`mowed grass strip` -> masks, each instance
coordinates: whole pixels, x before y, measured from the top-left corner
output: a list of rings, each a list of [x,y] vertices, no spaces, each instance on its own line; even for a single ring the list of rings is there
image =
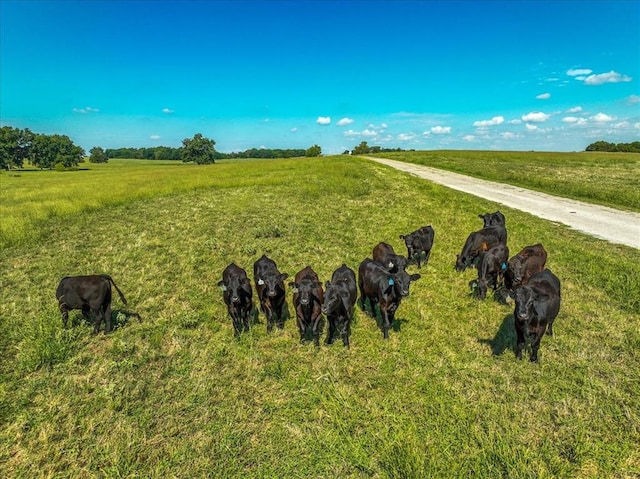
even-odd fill
[[[485,151],[433,150],[434,151],[392,152],[373,155],[447,170],[488,180],[506,183],[543,192],[554,195],[603,205],[624,210],[640,212],[640,153],[577,152],[573,153],[541,152]]]
[[[637,393],[640,374],[640,315],[636,298],[640,297],[639,251],[610,244],[504,207],[511,251],[541,241],[549,253],[548,265],[562,280],[563,303],[553,338],[544,337],[538,365],[515,361],[512,308],[489,299],[481,302],[469,296],[469,284],[477,272],[455,273],[453,263],[469,232],[480,227],[479,213],[496,210],[499,206],[357,158],[332,158],[233,163],[222,180],[220,164],[202,170],[214,186],[113,205],[38,223],[38,245],[17,243],[1,250],[0,269],[3,279],[0,412],[0,476],[7,477],[504,477],[632,477],[640,473],[640,400]],[[355,270],[379,240],[403,251],[398,235],[432,223],[436,233],[431,261],[400,306],[390,339],[385,342],[373,319],[357,311],[350,347],[300,345],[294,318],[288,319],[284,330],[267,336],[264,315],[250,333],[236,340],[217,283],[230,260],[247,269],[265,252],[289,275],[310,264],[324,282],[343,261]],[[110,335],[91,336],[91,328],[76,312],[72,329],[63,332],[53,291],[62,275],[109,272],[130,302],[126,308],[114,298],[118,328]],[[141,322],[126,312],[140,313]]]

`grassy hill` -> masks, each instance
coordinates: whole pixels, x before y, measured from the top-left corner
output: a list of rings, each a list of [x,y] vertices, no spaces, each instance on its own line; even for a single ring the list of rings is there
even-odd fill
[[[224,162],[206,167],[115,162],[86,171],[25,173],[18,177],[2,177],[5,243],[0,252],[2,299],[0,303],[0,477],[293,477],[414,478],[437,477],[537,478],[554,477],[635,477],[640,474],[640,399],[637,392],[640,373],[640,251],[602,241],[505,207],[511,252],[541,241],[549,253],[548,266],[562,279],[562,306],[553,338],[543,337],[539,364],[515,361],[512,308],[491,299],[480,302],[469,295],[476,271],[454,272],[454,261],[469,232],[482,226],[477,214],[497,210],[497,204],[459,193],[358,158],[331,157],[312,159]],[[430,263],[399,308],[389,340],[384,341],[373,319],[357,311],[350,347],[301,345],[293,317],[282,330],[268,336],[264,316],[251,332],[236,340],[217,285],[224,267],[233,260],[251,274],[252,263],[265,252],[290,276],[310,264],[324,282],[343,261],[354,270],[380,240],[404,252],[398,236],[430,223],[437,233]],[[73,312],[74,327],[63,331],[54,293],[61,276],[92,273],[110,273],[130,303],[125,307],[114,298],[116,331],[95,337],[81,315]],[[20,223],[19,211],[46,212]]]

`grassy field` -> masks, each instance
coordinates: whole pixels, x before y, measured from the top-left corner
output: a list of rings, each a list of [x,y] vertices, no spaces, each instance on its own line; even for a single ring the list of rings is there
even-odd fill
[[[484,179],[506,183],[545,192],[550,194],[631,211],[640,212],[640,154],[634,153],[581,152],[575,153],[533,152],[466,151],[440,151],[393,152],[376,155],[383,157],[444,169]]]
[[[468,294],[475,270],[456,274],[453,263],[469,232],[482,226],[477,214],[498,209],[496,204],[450,190],[356,157],[332,157],[315,159],[224,162],[206,167],[115,162],[86,171],[25,173],[16,177],[2,176],[2,220],[6,242],[0,253],[2,292],[0,312],[0,477],[23,478],[43,477],[398,478],[458,477],[559,478],[628,478],[640,476],[640,251],[591,238],[559,225],[504,207],[512,254],[526,245],[541,241],[549,253],[548,266],[562,279],[562,305],[553,338],[543,338],[539,364],[515,361],[512,308],[491,299],[480,302]],[[310,264],[324,282],[343,261],[355,270],[379,240],[403,250],[398,236],[430,223],[437,233],[430,263],[399,308],[394,328],[386,342],[373,319],[357,311],[349,351],[339,343],[328,346],[300,345],[294,318],[282,330],[268,336],[264,318],[237,341],[216,283],[231,260],[248,270],[262,253],[270,255],[289,276]],[[110,273],[129,301],[126,307],[114,298],[116,329],[112,334],[93,336],[89,325],[73,312],[74,327],[63,331],[53,292],[63,275]],[[28,202],[45,213],[20,223],[18,213]],[[69,201],[63,209],[41,206],[43,200],[58,194]]]

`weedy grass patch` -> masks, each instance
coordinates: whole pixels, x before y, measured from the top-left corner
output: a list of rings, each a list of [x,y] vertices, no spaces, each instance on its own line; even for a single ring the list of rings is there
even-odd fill
[[[454,272],[454,261],[469,232],[482,226],[477,214],[498,209],[496,205],[355,157],[330,158],[244,162],[202,168],[198,182],[179,191],[164,183],[149,197],[119,201],[38,222],[36,240],[9,244],[0,254],[2,285],[0,353],[0,475],[7,477],[416,477],[594,477],[632,477],[640,473],[640,400],[637,393],[640,370],[639,251],[598,240],[526,214],[505,208],[511,252],[540,241],[549,253],[548,266],[561,278],[563,303],[553,338],[543,337],[539,364],[515,361],[512,308],[491,299],[477,301],[469,293],[476,271]],[[310,264],[324,281],[344,262],[355,270],[378,241],[386,241],[405,254],[400,236],[428,223],[435,227],[435,242],[430,261],[401,304],[387,342],[371,317],[356,311],[349,351],[338,342],[331,347],[300,344],[288,290],[289,316],[284,329],[268,335],[263,314],[249,332],[236,339],[217,284],[226,265],[232,260],[252,274],[252,263],[265,252],[290,276]],[[54,293],[61,276],[104,272],[111,274],[129,302],[112,301],[117,327],[113,334],[94,336],[79,312],[72,313],[73,329],[63,331]],[[154,177],[154,165],[148,170],[119,169],[121,175]]]
[[[637,185],[640,184],[640,154],[633,153],[581,152],[569,153],[543,152],[474,151],[436,150],[432,151],[396,152],[383,153],[376,155],[393,159],[439,168],[488,180],[506,183],[544,192],[549,194],[603,205],[624,210],[640,212],[640,190]]]

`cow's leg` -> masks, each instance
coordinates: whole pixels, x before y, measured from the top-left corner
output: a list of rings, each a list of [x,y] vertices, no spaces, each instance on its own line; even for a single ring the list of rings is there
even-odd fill
[[[92,307],[91,312],[91,316],[93,316],[94,324],[93,334],[97,334],[99,331],[100,325],[102,318],[102,308],[94,309]]]
[[[431,251],[432,250],[427,250],[429,251],[425,251],[425,258],[424,262],[426,268],[427,265],[430,257]]]
[[[69,309],[67,305],[67,304],[60,300],[59,305],[59,311],[60,309],[63,325],[63,327],[66,329],[68,325]]]
[[[535,331],[535,336],[531,344],[531,349],[530,362],[538,362],[538,351],[540,346],[541,340],[544,334],[546,328],[546,324],[542,326],[538,326]]]
[[[382,324],[382,328],[384,340],[389,338],[389,334],[388,332],[391,325],[391,324],[389,316],[389,312],[387,308],[381,308]]]
[[[111,316],[111,306],[109,302],[104,310],[105,327],[104,334],[110,333],[112,329]]]
[[[243,309],[242,314],[242,322],[243,330],[248,332],[249,330],[250,332],[250,314],[251,310],[252,309],[248,308],[247,309]]]
[[[350,345],[349,346],[350,326],[350,318],[347,317],[345,321],[343,321],[340,330],[341,328],[341,333],[342,339],[344,346],[348,348]]]
[[[517,359],[522,360],[522,352],[525,346],[525,341],[523,327],[519,324],[517,319],[515,319],[516,341],[516,349],[515,354]]]
[[[238,314],[236,307],[232,304],[231,303],[228,307],[228,311],[230,318],[231,316],[233,326],[234,328],[234,337],[235,337],[239,336],[240,332],[241,324],[241,319]]]
[[[332,314],[332,315],[327,317],[328,325],[328,329],[327,336],[325,342],[328,345],[333,344],[336,328],[336,322],[337,318]]]
[[[322,328],[323,324],[322,323],[323,319],[321,314],[318,314],[318,315],[313,322],[313,330],[314,344],[317,348],[318,347],[320,346],[319,342],[320,336],[322,332]]]
[[[550,336],[553,336],[553,320],[550,320],[546,329],[546,334]]]
[[[297,315],[297,321],[299,332],[300,338],[300,342],[301,344],[305,342],[306,328],[305,324],[304,323],[304,319]]]

